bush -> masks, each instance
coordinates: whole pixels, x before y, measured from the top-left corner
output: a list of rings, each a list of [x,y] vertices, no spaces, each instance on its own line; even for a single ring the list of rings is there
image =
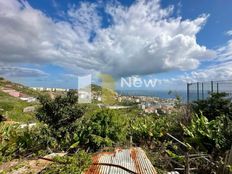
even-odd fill
[[[149,147],[154,143],[154,140],[156,140],[161,137],[169,130],[170,124],[165,117],[158,118],[154,118],[153,116],[144,116],[142,117],[135,117],[133,121],[132,119],[131,125],[131,129],[130,131],[133,138],[133,142],[137,144],[138,145],[145,145]]]
[[[42,174],[55,174],[53,173],[60,174],[82,174],[88,167],[91,163],[91,156],[84,151],[82,150],[76,153],[71,156],[57,157],[55,157],[54,161],[56,162],[54,163],[47,168],[40,173]]]
[[[75,123],[76,120],[83,116],[84,112],[83,108],[77,105],[78,98],[75,92],[73,91],[69,91],[66,96],[59,96],[57,97],[53,100],[45,96],[41,96],[40,95],[39,100],[42,105],[38,110],[36,116],[38,120],[43,122],[47,124],[51,130],[53,135],[52,136],[56,138],[59,142],[59,143],[64,149],[68,148],[69,144],[69,140],[70,142],[73,138],[73,135]]]
[[[76,142],[80,144],[81,146],[88,147],[93,150],[97,150],[101,147],[109,146],[113,146],[113,145],[125,142],[127,133],[126,132],[126,118],[119,114],[116,114],[115,111],[110,110],[106,109],[108,110],[102,110],[98,111],[91,116],[90,118],[86,118],[79,122],[77,127],[76,138],[75,137]]]
[[[193,145],[193,147],[197,148],[200,150],[207,151],[208,153],[212,153],[213,151],[217,151],[221,150],[225,151],[225,150],[229,149],[232,143],[232,121],[224,116],[220,116],[215,118],[215,120],[209,121],[206,117],[201,114],[202,115],[196,115],[192,120],[189,126],[186,126],[182,125],[184,131],[187,136],[186,141]]]
[[[1,136],[0,153],[0,157],[1,157],[0,161],[6,161],[11,159],[12,158],[17,158],[22,156],[26,156],[29,154],[37,153],[42,150],[46,150],[48,146],[49,147],[52,148],[56,148],[57,146],[55,139],[50,136],[50,131],[46,126],[42,125],[38,125],[31,127],[31,128],[27,126],[23,128],[18,125],[7,125],[3,123],[1,123],[1,131],[0,129]]]
[[[199,115],[200,115],[202,111],[202,114],[210,120],[212,120],[216,118],[218,116],[224,115],[230,117],[231,120],[232,118],[232,105],[231,100],[227,98],[227,94],[225,93],[212,93],[208,98],[204,100],[200,100],[193,103],[192,106],[193,112]]]

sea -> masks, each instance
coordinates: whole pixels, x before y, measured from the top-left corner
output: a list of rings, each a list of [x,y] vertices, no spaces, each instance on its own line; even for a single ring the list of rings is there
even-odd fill
[[[169,98],[173,99],[177,97],[178,95],[184,103],[185,102],[187,101],[187,95],[186,91],[182,90],[184,91],[171,91],[173,92],[162,90],[118,90],[117,93],[121,95],[128,96],[145,96],[156,97],[166,99],[171,99]]]

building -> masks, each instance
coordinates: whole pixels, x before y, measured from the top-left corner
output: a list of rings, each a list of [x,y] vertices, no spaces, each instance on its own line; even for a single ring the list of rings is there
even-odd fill
[[[157,105],[158,106],[153,106],[145,108],[144,111],[146,113],[156,113],[158,116],[159,114],[158,110],[162,108],[161,107]]]
[[[38,87],[31,87],[31,89],[38,91],[55,91],[62,92],[69,91],[69,89],[59,88],[52,88]]]
[[[36,102],[38,100],[36,98],[32,97],[20,97],[21,100],[31,103],[29,102]]]

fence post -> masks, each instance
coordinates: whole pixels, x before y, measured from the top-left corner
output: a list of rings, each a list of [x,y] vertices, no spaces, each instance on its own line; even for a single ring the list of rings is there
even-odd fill
[[[190,90],[189,92],[190,83],[187,83],[187,105],[189,105],[190,99],[190,93],[189,95]]]
[[[202,98],[204,101],[204,83],[202,81]]]
[[[213,81],[211,81],[211,93],[213,93],[214,89],[213,85]]]
[[[189,103],[190,105],[190,96],[189,91],[190,93],[189,87],[190,89],[190,83],[187,83],[187,102],[186,115],[187,116],[186,119],[187,122],[189,118],[190,108]]]
[[[217,81],[217,93],[219,93],[219,83]]]
[[[199,82],[197,82],[197,100],[199,100]]]
[[[189,160],[189,156],[188,151],[185,156],[185,174],[190,174],[190,167]]]

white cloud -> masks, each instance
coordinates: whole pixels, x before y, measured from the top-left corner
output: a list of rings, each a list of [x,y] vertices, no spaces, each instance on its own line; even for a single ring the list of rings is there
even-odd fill
[[[62,76],[63,78],[72,79],[77,79],[79,77],[77,75],[73,74],[63,74]]]
[[[221,62],[230,61],[232,60],[232,40],[229,40],[226,45],[225,45],[221,47],[217,50],[217,61]]]
[[[1,64],[0,65],[0,76],[8,77],[12,78],[10,77],[40,77],[47,76],[48,74],[40,70],[36,69],[28,68],[13,66],[9,66]]]
[[[232,78],[232,62],[228,62],[224,63],[221,63],[217,65],[210,66],[204,69],[201,69],[193,71],[189,73],[185,73],[184,75],[176,76],[178,77],[168,79],[164,79],[160,80],[159,87],[167,88],[180,89],[186,89],[186,84],[188,83],[205,82],[216,81],[231,80]]]
[[[212,66],[211,66],[206,69],[195,71],[192,72],[184,77],[180,78],[185,82],[200,82],[213,80],[216,81],[224,80],[228,80],[232,79],[232,62],[228,62],[230,63],[223,63],[218,65]]]
[[[215,65],[208,66],[202,69],[197,69],[183,75],[170,79],[166,79],[160,80],[163,82],[159,84],[161,85],[166,85],[166,87],[168,87],[167,85],[174,86],[178,88],[182,87],[180,86],[186,86],[183,84],[190,83],[199,82],[216,81],[231,80],[232,78],[232,39],[231,39],[224,45],[220,47],[216,50],[217,56],[218,57],[211,61],[212,65],[213,63]]]
[[[196,35],[204,25],[208,16],[204,15],[200,16],[194,20],[184,20],[180,17],[176,18],[172,18],[173,7],[162,9],[159,4],[159,0],[145,1],[138,1],[129,7],[124,7],[118,3],[114,4],[107,4],[105,10],[111,16],[112,24],[106,28],[101,27],[101,18],[98,14],[98,4],[82,3],[78,6],[72,6],[67,13],[67,21],[56,21],[38,10],[32,8],[26,1],[7,0],[0,0],[0,63],[31,63],[33,64],[50,63],[73,69],[86,69],[92,72],[97,71],[110,73],[117,76],[138,75],[163,72],[175,69],[186,70],[197,68],[203,58],[208,58],[213,56],[213,51],[208,50],[205,46],[199,45],[196,41]]]
[[[232,30],[230,30],[225,33],[229,36],[232,36]]]

